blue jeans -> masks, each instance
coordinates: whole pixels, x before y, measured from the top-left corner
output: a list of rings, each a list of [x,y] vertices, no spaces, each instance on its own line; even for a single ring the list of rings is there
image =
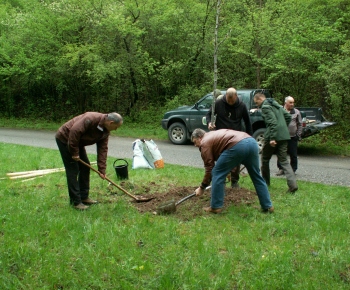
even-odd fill
[[[233,168],[242,163],[246,168],[254,185],[262,209],[268,209],[272,207],[272,203],[270,199],[270,195],[265,181],[260,174],[259,163],[259,150],[258,145],[254,138],[250,137],[242,140],[234,146],[227,150],[223,151],[212,170],[211,208],[216,209],[223,207],[225,190],[225,180],[227,175],[231,170]]]

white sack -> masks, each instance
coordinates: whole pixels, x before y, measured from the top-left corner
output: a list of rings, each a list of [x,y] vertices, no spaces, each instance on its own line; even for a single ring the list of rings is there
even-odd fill
[[[144,168],[151,169],[153,169],[145,158],[143,154],[142,140],[138,139],[133,142],[133,160],[132,169]]]
[[[156,143],[152,140],[142,140],[143,154],[145,158],[152,167],[153,168],[164,168],[164,162],[161,154]]]

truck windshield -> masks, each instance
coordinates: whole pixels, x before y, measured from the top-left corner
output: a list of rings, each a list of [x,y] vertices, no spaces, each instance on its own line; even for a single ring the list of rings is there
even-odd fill
[[[199,102],[198,103],[198,109],[209,109],[212,105],[213,99],[213,95],[210,94],[206,96]]]

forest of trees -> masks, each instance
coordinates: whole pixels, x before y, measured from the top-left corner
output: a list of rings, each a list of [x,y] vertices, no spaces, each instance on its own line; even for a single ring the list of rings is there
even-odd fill
[[[136,121],[142,110],[153,110],[155,114],[149,114],[149,118],[159,122],[159,117],[166,108],[182,104],[191,104],[205,93],[213,90],[213,68],[214,40],[217,0],[0,0],[0,114],[5,117],[45,118],[53,121],[65,119],[88,110],[105,112],[117,111]],[[218,72],[217,84],[219,88],[268,88],[272,90],[276,99],[281,103],[286,95],[293,95],[298,106],[322,107],[326,116],[337,123],[337,138],[350,140],[350,1],[343,0],[221,0],[218,36],[219,45],[217,58]]]

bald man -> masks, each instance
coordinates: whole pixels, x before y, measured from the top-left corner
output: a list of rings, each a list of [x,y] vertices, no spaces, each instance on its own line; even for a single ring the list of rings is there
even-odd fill
[[[300,111],[298,109],[294,108],[295,104],[294,98],[291,96],[287,96],[285,99],[284,108],[287,112],[291,114],[292,119],[288,126],[289,131],[291,139],[289,141],[288,139],[287,153],[290,157],[290,164],[295,174],[298,167],[298,160],[297,151],[298,141],[301,141],[302,127],[302,119]],[[280,163],[277,160],[277,166],[279,170],[276,175],[279,176],[284,175],[284,172]]]
[[[209,131],[210,130],[230,129],[237,131],[243,131],[242,124],[242,119],[245,125],[245,132],[250,135],[253,135],[251,123],[249,115],[248,110],[244,102],[238,98],[236,89],[231,87],[232,88],[228,88],[225,95],[215,101],[215,108],[216,120],[215,125],[211,123],[212,108],[210,108],[206,116]],[[238,180],[239,181],[240,164],[231,171],[231,188],[239,188]]]

